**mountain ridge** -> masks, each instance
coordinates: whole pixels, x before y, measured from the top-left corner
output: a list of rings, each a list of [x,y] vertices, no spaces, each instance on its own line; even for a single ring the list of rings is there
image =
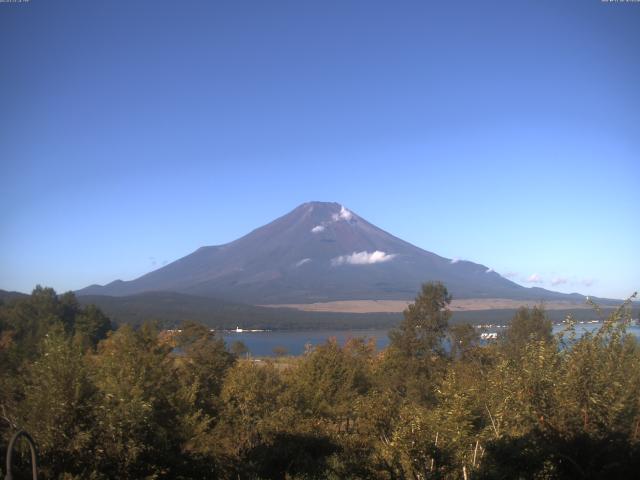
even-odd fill
[[[374,225],[342,205],[334,202],[308,202],[300,205],[288,213],[227,244],[200,247],[186,256],[130,281],[116,280],[104,286],[92,285],[75,292],[79,295],[123,296],[155,291],[168,291],[256,304],[305,303],[354,299],[411,300],[424,281],[443,281],[455,298],[503,298],[527,300],[585,299],[581,294],[564,294],[535,287],[527,288],[508,280],[482,264],[448,259],[407,242]]]

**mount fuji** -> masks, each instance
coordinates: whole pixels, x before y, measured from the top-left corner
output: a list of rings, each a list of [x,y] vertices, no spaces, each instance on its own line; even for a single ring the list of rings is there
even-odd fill
[[[408,243],[377,227],[339,203],[309,202],[299,206],[287,214],[228,244],[202,247],[188,255],[131,281],[117,280],[104,286],[93,285],[78,291],[78,295],[128,296],[148,292],[173,292],[253,304],[311,303],[344,300],[411,300],[425,281],[442,281],[456,299],[493,298],[536,301],[541,300],[584,300],[583,295],[558,293],[539,288],[526,288],[507,279],[483,265],[467,261],[451,260]]]

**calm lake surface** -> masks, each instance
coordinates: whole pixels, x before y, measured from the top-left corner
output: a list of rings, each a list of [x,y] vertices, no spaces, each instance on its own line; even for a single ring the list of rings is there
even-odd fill
[[[224,332],[223,337],[228,346],[239,339],[247,346],[253,356],[273,356],[275,347],[284,347],[290,355],[299,355],[305,352],[305,345],[309,344],[313,346],[323,343],[334,336],[341,345],[350,338],[359,337],[364,337],[368,339],[375,338],[377,349],[383,349],[389,344],[388,329],[355,329],[353,330],[303,330],[248,332]],[[587,331],[592,331],[600,327],[599,323],[591,324],[587,323],[575,325],[578,334]],[[640,340],[640,326],[635,325],[628,328],[628,332],[633,334]],[[491,327],[481,330],[489,333],[496,332],[500,333],[504,328]],[[554,325],[553,330],[555,334],[563,329],[565,325]]]

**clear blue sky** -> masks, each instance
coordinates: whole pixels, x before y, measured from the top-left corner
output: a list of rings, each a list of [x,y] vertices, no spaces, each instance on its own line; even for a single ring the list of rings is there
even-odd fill
[[[30,291],[37,282],[63,291],[119,279],[131,279],[203,246],[226,243],[310,200],[337,201],[391,233],[442,256],[478,261],[522,284],[620,298],[640,288],[640,199],[640,3],[604,3],[599,0],[463,1],[449,2],[315,1],[35,1],[0,5],[0,289]]]

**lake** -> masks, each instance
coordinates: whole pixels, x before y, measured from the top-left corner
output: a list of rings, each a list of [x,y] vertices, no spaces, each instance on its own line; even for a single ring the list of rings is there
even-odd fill
[[[352,330],[301,330],[263,331],[253,332],[247,331],[243,332],[227,331],[222,336],[229,347],[236,340],[242,341],[248,348],[254,357],[273,356],[274,347],[284,347],[289,355],[299,355],[305,352],[305,345],[309,344],[315,346],[323,343],[334,336],[342,346],[348,338],[360,337],[375,338],[377,348],[382,349],[388,346],[389,341],[387,329],[356,329]],[[587,331],[592,331],[600,327],[599,323],[576,324],[576,330],[578,334]],[[628,331],[640,339],[640,326],[635,325],[628,328]],[[483,330],[490,333],[503,331],[505,327],[489,327]],[[563,329],[565,325],[554,325],[552,332],[556,333]]]

